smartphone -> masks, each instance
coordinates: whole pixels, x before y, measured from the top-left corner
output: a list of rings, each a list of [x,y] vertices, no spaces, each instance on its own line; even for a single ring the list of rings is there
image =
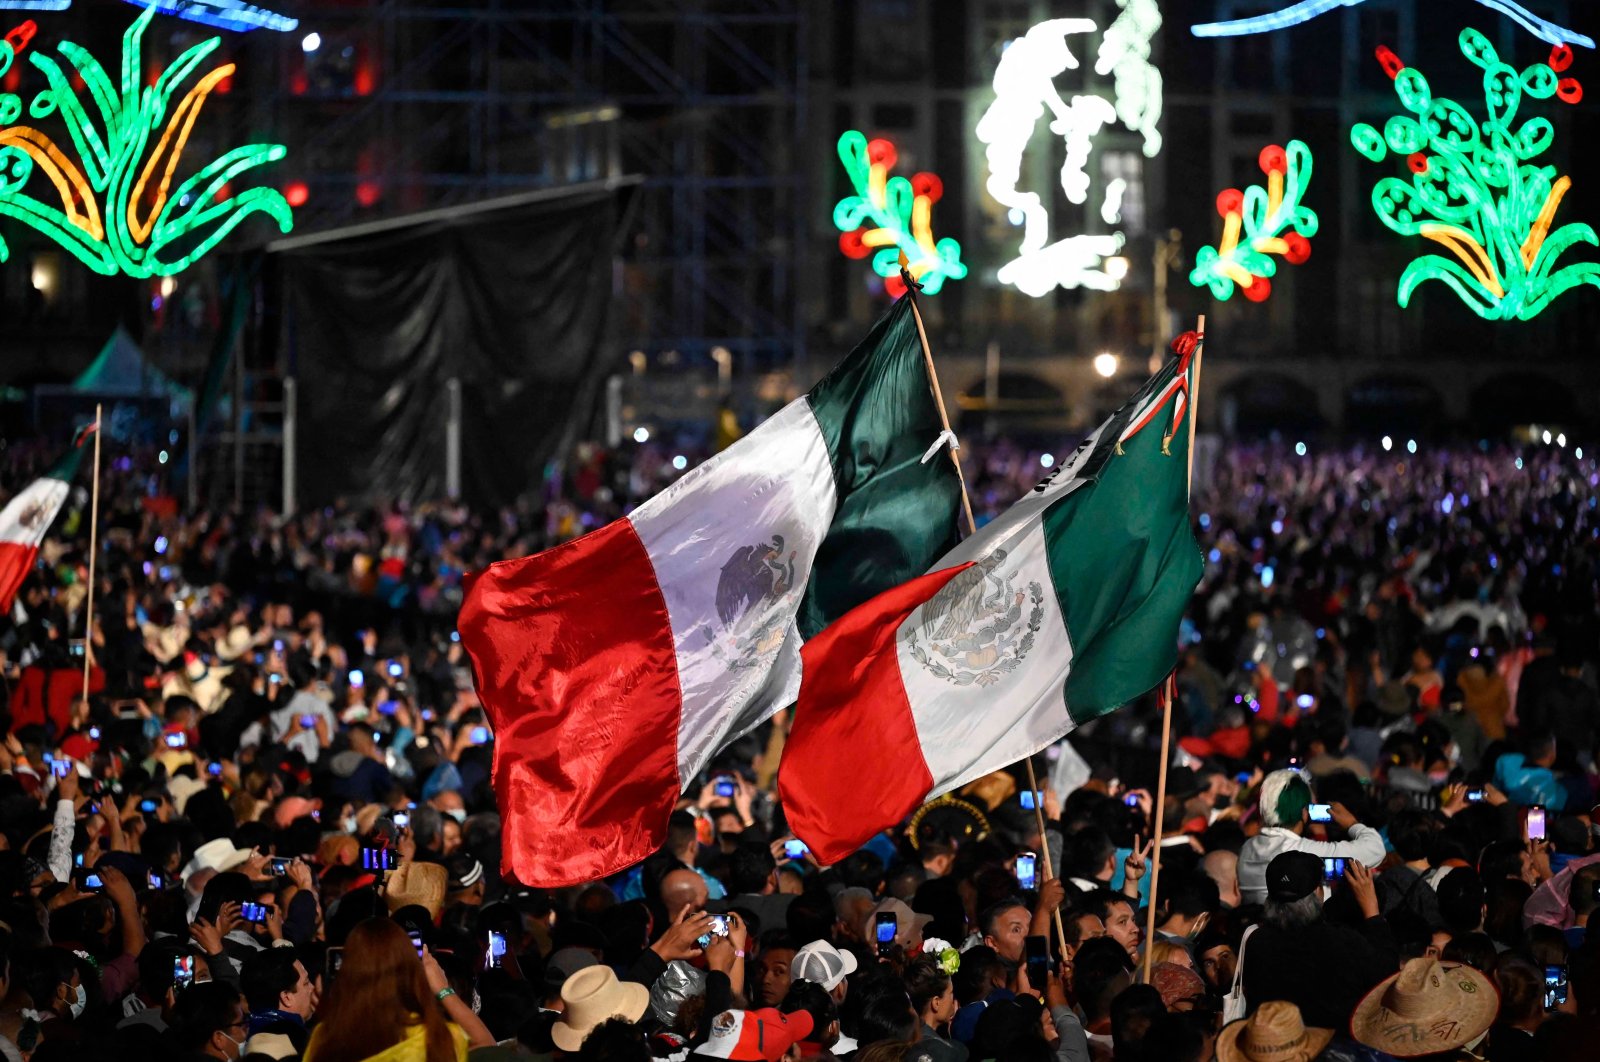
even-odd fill
[[[1546,836],[1546,813],[1543,805],[1534,805],[1527,808],[1526,828],[1528,840],[1544,840]]]
[[[1324,880],[1330,882],[1342,879],[1348,860],[1344,857],[1324,857]]]
[[[354,688],[360,688],[364,686],[364,673],[359,669],[353,669],[349,672],[348,681],[349,685]]]
[[[810,851],[808,847],[803,841],[797,840],[790,840],[785,842],[784,853],[785,851],[785,857],[791,860],[799,860],[804,858],[808,855]]]
[[[326,950],[325,961],[325,977],[331,981],[338,973],[342,965],[344,948],[340,947],[331,947]]]
[[[392,871],[395,867],[395,857],[392,850],[385,848],[362,848],[362,867],[369,870]]]
[[[728,776],[720,776],[714,780],[714,793],[716,797],[733,798],[737,789],[734,780]]]
[[[316,719],[316,715],[307,714],[301,715],[299,721],[302,728],[308,730],[315,728]]]
[[[267,916],[267,906],[254,902],[245,902],[240,905],[240,918],[244,921],[252,923],[260,923],[265,921]]]
[[[222,765],[217,762],[210,762],[207,767],[207,773],[213,777],[220,777],[222,773]]]
[[[101,728],[97,726],[91,726],[88,731],[88,735],[92,741],[100,741],[102,734]]]
[[[504,934],[491,930],[487,934],[487,947],[484,969],[499,969],[503,967],[505,956],[507,952],[507,944]]]
[[[1124,796],[1124,803],[1129,807],[1137,807],[1138,803],[1138,798],[1136,794],[1131,793]]]
[[[424,950],[424,943],[421,934],[415,931],[409,931],[408,935],[412,942],[414,948],[418,957],[421,958]]]
[[[167,747],[175,749],[180,749],[187,748],[187,738],[185,732],[180,732],[169,733],[165,735],[164,740]]]
[[[1036,792],[1032,790],[1025,790],[1020,794],[1021,806],[1027,810],[1036,810],[1039,806]]]
[[[480,725],[472,727],[469,733],[469,741],[475,745],[480,745],[488,743],[491,739],[491,733],[487,726]]]
[[[1305,709],[1311,708],[1315,702],[1314,696],[1310,694],[1301,694],[1296,697],[1296,704],[1298,708]]]
[[[879,956],[890,954],[897,934],[897,915],[891,912],[881,912],[876,915],[874,939],[875,939]]]
[[[1566,965],[1545,965],[1545,982],[1544,1005],[1545,1009],[1553,1009],[1568,1001],[1568,969]]]
[[[411,815],[406,812],[397,812],[392,815],[392,820],[397,827],[401,828],[405,828],[409,826]]]
[[[147,798],[140,801],[138,809],[141,813],[152,814],[159,812],[159,801]]]
[[[729,921],[725,915],[713,915],[711,919],[712,924],[711,929],[696,940],[696,945],[703,950],[711,945],[714,936],[728,937],[729,933]]]
[[[74,854],[74,868],[80,868],[84,866],[84,853],[80,852]]]
[[[1030,986],[1041,992],[1048,983],[1051,966],[1048,937],[1042,936],[1028,936],[1025,940],[1025,956],[1027,975]]]
[[[1238,785],[1248,785],[1252,777],[1252,772],[1247,771],[1237,772],[1235,778]]]
[[[269,675],[269,680],[270,684],[275,685],[281,684],[282,680],[282,675],[275,673]]]
[[[294,861],[291,857],[271,857],[268,862],[271,874],[278,877],[286,876]]]
[[[460,639],[460,635],[458,630],[453,630],[450,635],[450,641],[453,643],[459,643]]]
[[[153,890],[161,890],[165,888],[165,883],[162,875],[158,872],[152,870],[147,872],[147,880],[149,888]]]
[[[190,986],[194,980],[194,957],[190,955],[174,956],[173,965],[173,980],[175,989],[181,990]]]
[[[1037,888],[1037,874],[1036,870],[1037,856],[1032,852],[1023,852],[1016,857],[1015,872],[1019,886],[1024,890],[1031,891]]]
[[[57,758],[51,765],[53,775],[59,778],[64,778],[73,771],[74,767],[71,760],[62,758]]]
[[[273,649],[275,652],[282,653],[284,649],[285,643],[280,639],[278,639],[273,641]]]
[[[391,699],[379,703],[378,708],[378,712],[383,715],[392,716],[396,714],[400,703],[396,700]]]
[[[1486,796],[1485,790],[1481,788],[1466,790],[1465,799],[1468,803],[1478,803],[1483,801]]]
[[[390,677],[397,678],[403,674],[403,667],[399,662],[391,660],[387,662],[386,669]]]
[[[98,891],[104,888],[103,878],[91,869],[83,869],[78,872],[79,888],[86,890]]]
[[[1327,823],[1332,821],[1331,816],[1331,805],[1327,804],[1311,804],[1309,807],[1309,821],[1315,823]]]

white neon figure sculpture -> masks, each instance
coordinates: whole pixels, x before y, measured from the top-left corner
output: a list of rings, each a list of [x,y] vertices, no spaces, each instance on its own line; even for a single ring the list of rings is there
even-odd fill
[[[1056,287],[1115,290],[1120,282],[1105,271],[1103,259],[1118,254],[1125,240],[1121,234],[1072,236],[1051,243],[1049,210],[1038,193],[1019,190],[1023,154],[1034,135],[1040,116],[1050,116],[1049,130],[1064,140],[1065,160],[1059,174],[1063,193],[1075,205],[1088,202],[1091,181],[1086,169],[1096,133],[1118,120],[1118,108],[1100,96],[1074,96],[1069,103],[1061,98],[1052,79],[1080,65],[1067,40],[1071,35],[1097,32],[1097,24],[1091,19],[1054,19],[1039,24],[1004,47],[994,78],[996,98],[978,122],[976,134],[985,145],[989,174],[985,189],[1025,231],[1017,257],[999,270],[998,279],[1031,296],[1043,297]],[[1122,189],[1117,189],[1114,205],[1110,187],[1100,213],[1119,213]]]
[[[1221,22],[1198,24],[1191,28],[1193,35],[1201,37],[1239,36],[1275,31],[1299,24],[1341,7],[1355,6],[1365,0],[1301,0],[1279,11],[1247,18]],[[1512,0],[1475,0],[1480,4],[1506,16],[1536,36],[1554,45],[1566,43],[1594,49],[1596,45],[1592,38],[1542,19]]]
[[[1122,219],[1122,202],[1127,186],[1127,181],[1122,178],[1113,178],[1107,182],[1105,196],[1101,209],[1101,217],[1104,223],[1110,225],[1119,224]]]
[[[1116,114],[1122,124],[1142,135],[1144,156],[1154,158],[1159,152],[1163,142],[1158,126],[1163,107],[1163,81],[1159,70],[1150,62],[1151,42],[1162,21],[1156,0],[1116,0],[1122,11],[1106,30],[1101,42],[1095,66],[1096,74],[1114,76]]]

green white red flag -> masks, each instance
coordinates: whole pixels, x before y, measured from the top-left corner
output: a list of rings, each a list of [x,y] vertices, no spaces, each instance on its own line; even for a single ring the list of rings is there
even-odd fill
[[[908,298],[902,298],[875,326],[865,341],[808,393],[622,519],[584,537],[532,557],[497,563],[469,577],[458,626],[495,734],[493,781],[503,820],[504,869],[528,885],[555,887],[590,881],[625,868],[659,848],[678,796],[724,746],[794,700],[799,691],[802,639],[864,600],[923,571],[955,542],[959,487],[949,460],[926,452],[942,432]]]
[[[10,612],[16,594],[35,562],[41,543],[67,497],[82,451],[74,446],[52,468],[21,491],[0,512],[0,613]]]
[[[787,822],[825,865],[843,859],[881,829],[897,823],[922,803],[1044,749],[1075,728],[1156,687],[1175,665],[1179,622],[1203,567],[1188,515],[1190,389],[1199,337],[1180,339],[1180,353],[1104,424],[1047,481],[937,562],[929,573],[882,594],[843,617],[803,647],[804,678],[778,779]]]

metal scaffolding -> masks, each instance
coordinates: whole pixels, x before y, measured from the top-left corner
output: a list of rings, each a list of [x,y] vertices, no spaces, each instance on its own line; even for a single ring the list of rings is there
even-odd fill
[[[801,0],[479,0],[454,4],[377,0],[368,5],[302,4],[300,31],[277,37],[280,73],[269,119],[291,147],[291,177],[307,185],[305,203],[297,209],[297,233],[470,202],[537,187],[643,174],[619,264],[619,342],[652,358],[664,354],[707,363],[718,346],[731,352],[742,370],[785,369],[804,356],[796,283],[805,251],[802,186],[807,66],[805,13]],[[319,46],[307,52],[304,35],[316,32]]]

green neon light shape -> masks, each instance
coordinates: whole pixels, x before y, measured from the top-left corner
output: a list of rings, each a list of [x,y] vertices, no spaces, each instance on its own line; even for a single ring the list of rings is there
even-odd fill
[[[869,142],[861,132],[849,129],[838,140],[838,153],[856,193],[840,200],[834,208],[833,221],[841,233],[840,248],[850,258],[864,258],[871,254],[873,271],[885,279],[885,289],[895,298],[905,290],[900,277],[900,256],[905,255],[907,268],[926,294],[938,294],[946,280],[965,278],[968,268],[961,260],[961,245],[953,238],[932,239],[931,207],[943,195],[942,181],[932,173],[916,173],[911,179],[888,176],[898,158],[893,143],[880,138]]]
[[[1448,285],[1475,313],[1488,320],[1531,320],[1562,294],[1582,284],[1600,285],[1600,263],[1586,262],[1555,268],[1560,255],[1576,244],[1600,245],[1590,225],[1573,221],[1552,230],[1551,221],[1572,181],[1552,167],[1532,163],[1552,145],[1555,129],[1545,117],[1515,123],[1523,97],[1574,102],[1582,95],[1576,80],[1556,77],[1571,58],[1559,45],[1547,63],[1536,63],[1520,71],[1500,61],[1486,37],[1469,27],[1459,35],[1460,51],[1482,70],[1487,119],[1480,124],[1460,103],[1433,95],[1424,76],[1381,47],[1377,55],[1392,78],[1405,113],[1389,118],[1382,131],[1361,122],[1350,132],[1353,146],[1370,161],[1382,163],[1390,151],[1407,156],[1411,178],[1384,177],[1374,188],[1371,201],[1383,225],[1404,236],[1421,236],[1439,243],[1452,257],[1430,253],[1413,261],[1400,276],[1397,301],[1405,308],[1419,285],[1433,279]]]
[[[1196,287],[1209,287],[1215,298],[1226,301],[1239,289],[1251,301],[1262,302],[1271,292],[1270,278],[1277,273],[1276,254],[1292,264],[1300,264],[1310,256],[1310,238],[1318,232],[1319,220],[1315,212],[1301,204],[1313,168],[1311,151],[1303,141],[1290,140],[1286,148],[1271,144],[1260,153],[1259,164],[1268,179],[1266,187],[1252,185],[1243,192],[1228,188],[1217,197],[1217,208],[1225,223],[1220,248],[1205,245],[1198,252],[1190,280]]]
[[[175,106],[169,106],[178,88],[221,43],[214,37],[185,51],[149,86],[144,85],[140,39],[157,11],[152,6],[135,20],[123,37],[120,78],[116,83],[87,51],[67,40],[57,46],[64,63],[35,50],[28,56],[50,85],[33,98],[27,113],[36,122],[58,113],[70,138],[70,154],[34,124],[19,125],[23,104],[17,94],[0,94],[0,215],[11,217],[52,239],[98,274],[144,277],[175,275],[206,254],[252,213],[265,213],[284,234],[292,230],[292,210],[277,189],[255,186],[225,199],[218,197],[230,182],[252,168],[284,158],[283,145],[254,144],[239,146],[211,160],[173,188],[186,144],[208,95],[235,70],[231,63],[206,72]],[[0,76],[6,74],[15,58],[12,46],[0,40]],[[73,75],[82,81],[87,101],[72,86]],[[0,237],[0,262],[8,258],[10,249]]]

